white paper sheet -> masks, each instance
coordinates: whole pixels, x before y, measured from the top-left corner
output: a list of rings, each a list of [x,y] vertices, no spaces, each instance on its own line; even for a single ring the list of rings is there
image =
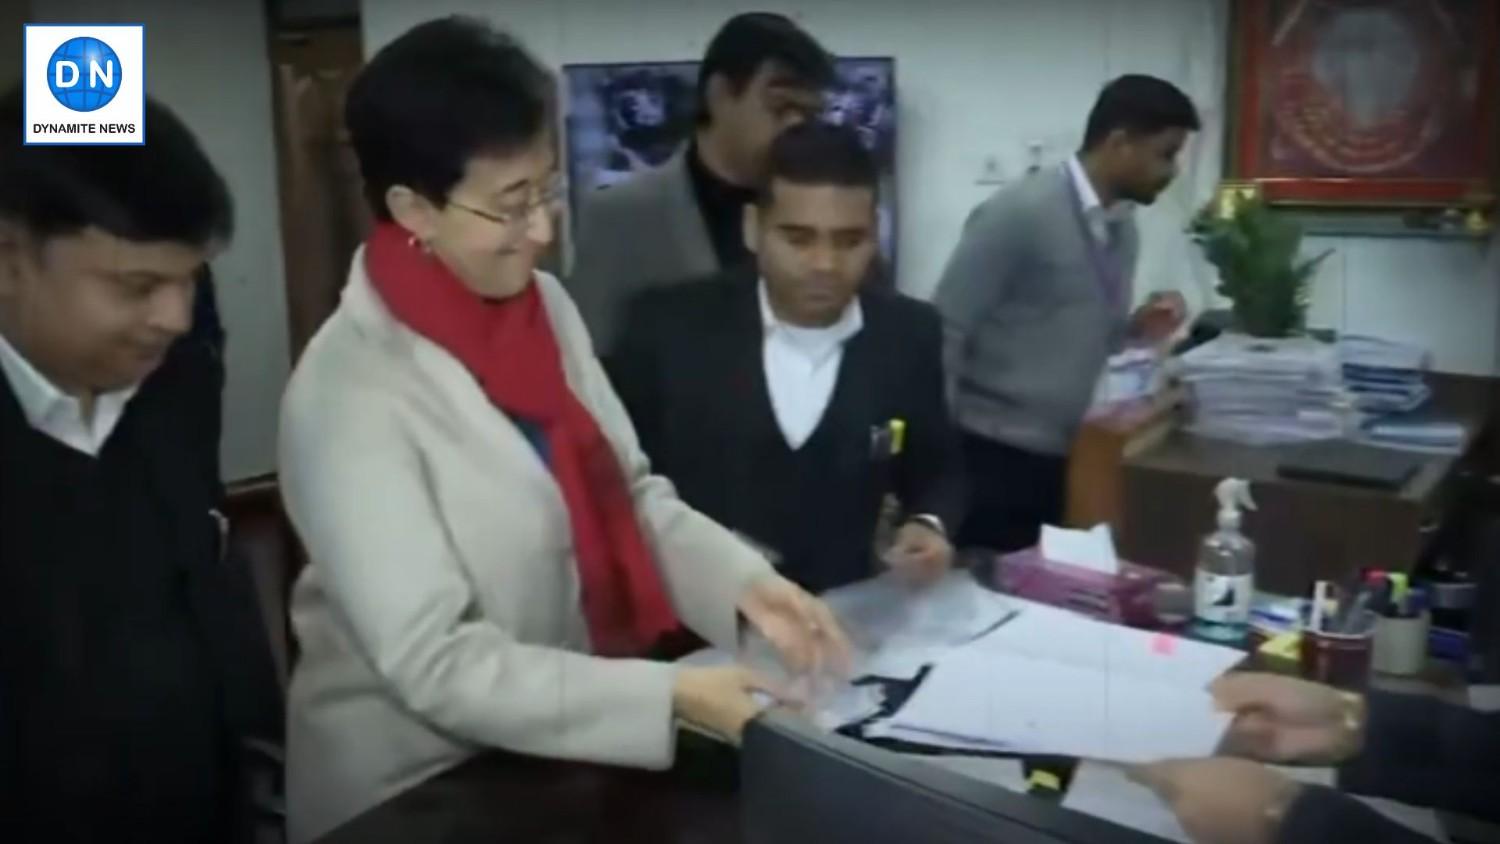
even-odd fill
[[[926,734],[1008,752],[1057,754],[1125,762],[1147,762],[1162,758],[1207,756],[1216,749],[1231,717],[1216,710],[1206,689],[1135,675],[988,649],[960,648],[942,658],[892,721],[902,737],[914,738]]]
[[[1040,547],[1042,556],[1048,560],[1106,574],[1117,574],[1119,570],[1118,561],[1110,527],[1106,524],[1101,524],[1088,531],[1065,529],[1047,525],[1042,528]]]
[[[851,677],[788,677],[770,644],[761,636],[748,636],[737,655],[713,649],[704,649],[680,659],[679,664],[702,666],[741,664],[758,671],[773,682],[781,683],[809,705],[809,714],[818,725],[831,730],[875,714],[883,701],[877,689],[867,686],[856,687],[846,681],[872,675],[906,680],[954,647],[970,641],[1015,614],[1011,599],[979,586],[967,572],[955,571],[928,587],[912,587],[889,574],[826,593],[824,597],[850,637],[855,652]],[[772,699],[764,697],[762,702],[768,706]]]
[[[955,571],[928,587],[912,587],[890,574],[828,592],[822,597],[844,627],[854,648],[853,677],[874,676],[907,679],[947,651],[989,630],[1012,613],[1013,600],[980,586],[968,572]]]
[[[1139,630],[1092,619],[1067,610],[1013,598],[1012,605],[1021,612],[1015,619],[965,647],[970,650],[1023,655],[1039,659],[1199,688],[1245,659],[1243,651],[1157,632]]]
[[[812,722],[820,728],[831,732],[848,724],[863,720],[878,713],[884,702],[884,695],[878,687],[867,685],[858,686],[841,682],[829,682],[818,688],[811,688],[807,682],[793,682],[790,691],[806,698],[806,713]],[[732,665],[738,661],[732,656],[716,649],[702,649],[678,660],[679,665],[695,667],[711,667]],[[778,703],[772,695],[757,692],[752,696],[763,709]],[[784,675],[774,670],[769,671],[763,666],[752,665],[776,682],[786,682]],[[740,659],[741,664],[761,661]]]

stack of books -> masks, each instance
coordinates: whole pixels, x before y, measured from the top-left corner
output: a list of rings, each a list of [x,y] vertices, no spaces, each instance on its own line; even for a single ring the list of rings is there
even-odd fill
[[[1254,445],[1270,445],[1333,439],[1343,436],[1352,424],[1352,401],[1345,387],[1337,348],[1312,338],[1261,339],[1237,334],[1225,334],[1186,353],[1180,360],[1179,378],[1188,388],[1193,417],[1189,430],[1202,435]]]

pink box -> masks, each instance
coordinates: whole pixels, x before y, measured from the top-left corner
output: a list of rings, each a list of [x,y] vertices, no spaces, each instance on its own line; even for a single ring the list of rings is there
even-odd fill
[[[1107,574],[1045,559],[1038,547],[998,557],[993,586],[999,591],[1029,600],[1071,610],[1109,622],[1144,628],[1160,628],[1156,596],[1158,585],[1169,584],[1183,587],[1182,580],[1166,572],[1121,560],[1118,574]]]

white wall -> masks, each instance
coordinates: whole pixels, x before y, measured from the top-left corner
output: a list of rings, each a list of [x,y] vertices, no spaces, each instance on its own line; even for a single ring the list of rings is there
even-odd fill
[[[797,18],[835,53],[895,56],[899,91],[900,285],[917,296],[931,292],[967,212],[992,189],[974,184],[985,157],[996,156],[1012,176],[1025,168],[1027,142],[1042,140],[1047,161],[1058,161],[1075,147],[1094,96],[1106,80],[1126,71],[1153,73],[1177,82],[1199,103],[1208,127],[1184,157],[1185,174],[1142,218],[1144,245],[1138,288],[1178,287],[1198,306],[1210,300],[1213,276],[1181,232],[1190,213],[1209,196],[1222,171],[1226,10],[1225,0],[931,0],[811,0],[751,4],[720,0],[454,0],[416,5],[402,0],[362,0],[364,44],[372,52],[420,20],[455,11],[485,16],[517,34],[547,63],[698,58],[717,27],[732,13],[750,8],[780,10]],[[1346,331],[1371,332],[1431,346],[1440,369],[1476,373],[1500,373],[1500,256],[1487,265],[1483,250],[1472,243],[1407,239],[1319,238],[1309,248],[1335,247],[1338,254],[1324,265],[1316,284],[1312,322]]]
[[[228,380],[224,405],[223,472],[231,480],[274,471],[278,406],[289,364],[282,248],[280,241],[268,51],[262,0],[216,0],[212,3],[186,3],[175,0],[32,0],[31,22],[117,22],[146,24],[147,91],[171,107],[193,130],[225,178],[235,201],[236,231],[232,246],[214,262],[220,310],[228,333]]]

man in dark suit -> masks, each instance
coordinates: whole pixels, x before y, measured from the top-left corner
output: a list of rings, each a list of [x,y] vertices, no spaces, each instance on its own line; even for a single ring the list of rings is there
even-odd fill
[[[716,284],[695,283],[645,292],[632,305],[611,374],[656,469],[676,483],[685,501],[780,556],[784,574],[817,591],[874,575],[875,535],[884,500],[893,493],[902,507],[895,539],[878,553],[895,569],[917,580],[930,580],[947,570],[953,555],[946,531],[961,517],[962,497],[956,438],[944,401],[941,323],[931,306],[891,294],[860,291],[876,252],[877,171],[869,154],[850,130],[812,122],[785,130],[771,146],[768,179],[744,216],[744,240],[755,256],[754,266],[729,273]]]
[[[226,554],[218,460],[222,367],[213,336],[189,334],[202,264],[230,235],[233,214],[227,188],[186,127],[167,109],[148,98],[144,111],[152,132],[144,148],[21,146],[22,100],[18,89],[0,96],[0,127],[13,134],[0,153],[0,620],[0,840],[65,842],[131,838],[174,841],[235,841],[241,738],[278,738],[282,716],[268,646],[247,576]]]
[[[834,79],[834,61],[815,39],[782,14],[751,12],[732,17],[711,40],[700,66],[697,89],[697,121],[690,142],[664,164],[588,197],[579,216],[574,266],[565,283],[587,325],[597,350],[607,358],[612,352],[629,303],[640,290],[703,278],[746,263],[750,257],[740,236],[741,209],[752,200],[764,175],[766,150],[782,128],[815,117],[823,107],[823,91]]]

